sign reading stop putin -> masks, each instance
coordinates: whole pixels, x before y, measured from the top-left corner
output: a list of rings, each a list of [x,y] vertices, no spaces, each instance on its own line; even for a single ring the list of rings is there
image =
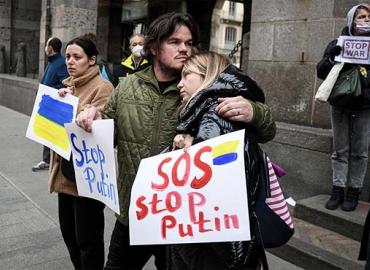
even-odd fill
[[[142,160],[132,189],[129,214],[130,238],[130,245],[214,242],[227,241],[250,241],[250,231],[244,163],[244,130],[242,130],[211,139],[192,146],[187,152],[179,150],[159,155]]]

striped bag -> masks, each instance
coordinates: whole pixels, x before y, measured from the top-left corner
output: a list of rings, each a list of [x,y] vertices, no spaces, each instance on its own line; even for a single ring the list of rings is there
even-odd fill
[[[275,170],[269,158],[267,156],[267,162],[269,175],[270,197],[265,198],[266,203],[272,211],[282,219],[289,227],[293,229],[293,225],[292,218],[291,218],[289,210],[279,183]]]
[[[265,248],[270,248],[282,246],[291,238],[294,233],[294,229],[292,219],[280,185],[271,161],[270,161],[265,152],[261,151],[261,160],[260,177],[256,194],[255,212],[258,220],[262,240]]]

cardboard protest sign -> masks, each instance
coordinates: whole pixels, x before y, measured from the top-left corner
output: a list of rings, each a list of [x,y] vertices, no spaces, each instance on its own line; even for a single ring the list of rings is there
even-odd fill
[[[50,148],[64,158],[69,160],[71,151],[67,134],[63,124],[74,122],[76,115],[78,103],[78,98],[72,95],[68,94],[64,97],[59,97],[58,90],[47,86],[40,84],[38,90],[33,109],[27,130],[26,137]]]
[[[340,55],[335,57],[335,61],[340,62],[350,63],[363,64],[370,64],[370,37],[352,36],[339,36],[337,45],[342,46],[342,51]]]
[[[244,130],[211,139],[192,146],[188,152],[179,150],[147,158],[142,160],[132,189],[129,213],[130,223],[130,245],[185,243],[231,241],[245,241],[250,240],[250,231],[244,163]]]
[[[89,197],[101,201],[119,215],[120,211],[116,178],[115,161],[113,141],[114,131],[114,124],[112,119],[106,120],[98,120],[93,122],[92,131],[91,133],[86,132],[75,124],[65,124],[71,144],[77,187],[79,196]]]

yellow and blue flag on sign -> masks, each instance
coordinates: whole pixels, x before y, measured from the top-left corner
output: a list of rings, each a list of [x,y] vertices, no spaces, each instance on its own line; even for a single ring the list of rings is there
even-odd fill
[[[73,106],[67,103],[62,102],[57,100],[53,98],[48,95],[43,95],[37,112],[35,116],[35,120],[33,128],[35,134],[53,144],[66,151],[69,149],[69,142],[67,133],[63,124],[72,122],[73,116]]]
[[[233,161],[237,160],[238,155],[237,155],[236,151],[238,146],[240,142],[236,140],[237,141],[230,141],[219,144],[213,147],[212,151],[213,165],[222,165],[233,162]]]

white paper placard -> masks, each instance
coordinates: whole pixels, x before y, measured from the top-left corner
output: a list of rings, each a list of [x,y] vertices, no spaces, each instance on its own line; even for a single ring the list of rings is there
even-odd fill
[[[185,243],[231,241],[245,241],[250,240],[250,230],[244,164],[244,130],[242,130],[205,141],[190,147],[189,151],[178,150],[148,158],[142,160],[132,189],[129,214],[130,222],[130,245]]]
[[[111,118],[106,120],[97,120],[93,122],[92,132],[88,133],[74,123],[65,125],[67,130],[71,145],[77,187],[79,196],[89,197],[101,201],[115,212],[120,214],[119,200],[118,196],[116,174],[116,167],[113,142],[114,132],[114,123]]]
[[[40,84],[38,90],[33,109],[28,126],[26,134],[26,137],[48,147],[64,158],[68,160],[70,159],[71,151],[68,138],[67,133],[64,127],[64,123],[71,123],[75,121],[78,103],[78,98],[72,95],[68,94],[64,97],[59,97],[57,89],[46,86],[47,85]]]
[[[370,64],[370,37],[354,36],[339,36],[337,45],[341,46],[342,48],[341,54],[335,57],[335,61],[340,62],[360,64]]]

